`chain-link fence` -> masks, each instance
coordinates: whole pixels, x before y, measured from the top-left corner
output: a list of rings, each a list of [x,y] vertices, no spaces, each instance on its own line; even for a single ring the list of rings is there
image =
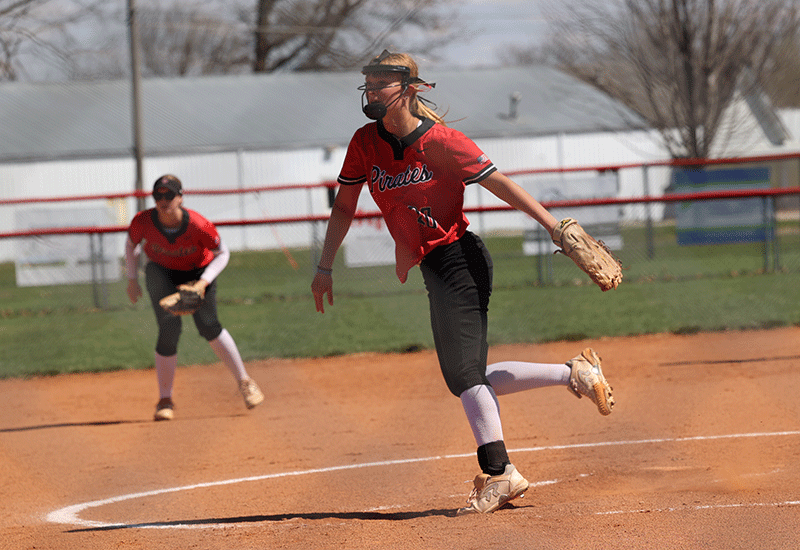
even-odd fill
[[[578,219],[590,233],[606,242],[624,265],[626,282],[646,283],[650,281],[800,271],[800,196],[790,189],[777,196],[746,197],[753,212],[748,215],[750,227],[742,219],[721,242],[712,234],[707,241],[685,242],[679,221],[661,216],[657,219],[647,212],[675,204],[680,208],[687,202],[667,198],[626,200],[610,199],[614,204],[564,206],[562,202],[550,209],[558,217],[569,215]],[[33,230],[7,239],[16,245],[17,261],[6,264],[4,309],[37,309],[35,296],[47,296],[46,304],[75,308],[113,308],[125,305],[125,292],[119,292],[123,270],[122,245],[124,229],[98,226],[75,229],[75,233],[58,233],[64,229]],[[231,300],[245,300],[264,291],[291,296],[294,291],[293,278],[311,278],[325,233],[326,222],[323,218],[266,222],[223,222],[220,233],[248,231],[268,234],[275,244],[270,250],[237,250],[226,273]],[[474,207],[469,214],[472,229],[489,242],[494,261],[506,265],[496,273],[504,285],[561,286],[588,282],[563,255],[557,255],[546,231],[514,210]],[[363,214],[356,220],[337,260],[337,284],[348,293],[369,293],[419,291],[412,285],[404,286],[395,281],[393,244],[378,214]],[[708,200],[724,211],[726,202],[742,202],[742,197]],[[308,248],[284,244],[305,239],[312,241]],[[797,202],[796,209],[775,210],[777,199],[785,206]]]
[[[800,190],[796,184],[795,158],[764,172],[734,171],[733,176],[750,181],[719,184],[706,178],[697,189],[678,186],[675,166],[630,167],[574,174],[535,172],[512,175],[558,218],[572,216],[611,248],[623,264],[625,280],[608,306],[617,307],[626,300],[613,331],[625,334],[691,327],[762,326],[800,322],[800,301],[795,299],[800,281]],[[125,292],[123,243],[132,197],[96,198],[46,204],[7,200],[0,208],[26,222],[16,232],[3,234],[0,241],[14,260],[0,262],[0,314],[23,324],[9,349],[23,360],[42,351],[42,338],[31,337],[31,331],[81,331],[118,334],[121,342],[136,334],[139,358],[150,355],[154,333],[149,302],[131,305]],[[333,198],[329,183],[272,189],[187,192],[184,204],[216,222],[224,241],[233,249],[230,263],[220,276],[219,303],[236,334],[250,334],[248,354],[253,357],[302,353],[293,347],[304,344],[305,332],[319,330],[310,290]],[[567,257],[557,253],[544,229],[496,199],[478,185],[468,187],[465,204],[472,229],[486,241],[494,262],[493,326],[501,327],[507,340],[527,338],[531,319],[549,326],[563,317],[558,308],[577,308],[587,296],[594,302],[600,294]],[[419,270],[413,269],[406,284],[399,284],[394,270],[394,245],[366,191],[360,209],[334,265],[336,296],[355,309],[386,310],[385,318],[404,318],[397,330],[407,330],[411,318],[421,327],[406,338],[414,343],[429,337],[425,297],[408,301],[402,297],[425,294]],[[213,360],[203,343],[181,343],[187,359]],[[74,349],[76,361],[103,361],[100,357]],[[554,338],[575,330],[576,335],[591,334],[590,328],[564,327]],[[269,205],[269,216],[252,215],[253,204]],[[660,324],[649,318],[655,310],[675,321]],[[348,352],[346,344],[331,344],[331,352]],[[252,214],[238,219],[232,214],[243,209]],[[108,359],[126,365],[131,358]]]

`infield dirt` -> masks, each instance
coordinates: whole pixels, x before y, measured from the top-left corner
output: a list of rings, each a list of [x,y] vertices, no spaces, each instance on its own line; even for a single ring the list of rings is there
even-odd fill
[[[220,365],[181,367],[176,376],[175,421],[152,422],[157,395],[154,371],[131,371],[0,381],[3,410],[0,422],[0,548],[12,550],[201,549],[492,549],[786,549],[800,546],[800,327],[775,330],[651,336],[491,348],[490,360],[566,361],[588,345],[597,349],[618,404],[610,417],[601,417],[587,399],[578,400],[564,388],[544,388],[499,398],[510,459],[533,485],[525,496],[491,515],[455,517],[455,510],[463,505],[477,469],[472,436],[459,401],[447,392],[432,351],[398,355],[361,355],[309,360],[276,360],[248,363],[248,370],[268,396],[264,404],[247,412],[229,373]]]

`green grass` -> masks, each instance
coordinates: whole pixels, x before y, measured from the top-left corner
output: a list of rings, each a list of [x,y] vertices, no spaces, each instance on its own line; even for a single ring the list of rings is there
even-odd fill
[[[655,235],[655,256],[648,259],[640,231],[626,229],[623,259],[626,281],[615,291],[602,293],[563,255],[538,258],[520,255],[521,237],[486,238],[495,262],[495,287],[490,306],[490,345],[668,332],[690,332],[800,324],[800,244],[797,237],[782,239],[780,253],[782,271],[763,273],[764,251],[761,245],[733,245],[709,247],[677,247],[672,228],[658,228]],[[433,347],[427,299],[418,269],[413,269],[405,286],[396,281],[393,266],[347,269],[337,257],[334,282],[335,302],[323,315],[316,312],[310,290],[312,270],[310,251],[291,251],[299,266],[294,270],[282,252],[236,252],[220,278],[219,316],[236,340],[244,359],[321,356],[366,352],[400,352]],[[97,289],[88,284],[27,288],[16,288],[13,264],[0,264],[0,377],[22,377],[34,375],[151,367],[156,331],[149,301],[129,305],[122,281]],[[190,318],[185,318],[179,353],[180,364],[208,363],[217,361],[207,343],[199,337]],[[98,309],[95,294],[106,297]],[[544,286],[539,282],[539,272],[545,274]]]

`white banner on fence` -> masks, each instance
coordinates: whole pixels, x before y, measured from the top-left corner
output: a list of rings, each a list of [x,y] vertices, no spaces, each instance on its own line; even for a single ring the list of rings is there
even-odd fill
[[[18,239],[15,265],[17,287],[40,286],[119,280],[121,275],[120,234],[83,234],[49,235]],[[21,210],[16,212],[16,227],[20,231],[64,227],[83,227],[108,226],[117,224],[115,209],[102,207],[89,208]]]
[[[349,267],[358,267],[384,265],[391,265],[395,263],[395,244],[382,218],[363,220],[354,220],[349,230],[345,244],[345,264]]]

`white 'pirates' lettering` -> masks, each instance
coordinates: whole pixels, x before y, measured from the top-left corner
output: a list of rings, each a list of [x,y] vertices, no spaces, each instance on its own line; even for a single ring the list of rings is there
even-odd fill
[[[377,191],[382,192],[410,185],[416,185],[420,183],[431,181],[434,176],[425,164],[420,167],[414,167],[408,166],[404,172],[396,175],[391,175],[387,173],[379,167],[374,165],[372,169],[370,180],[370,193],[375,192],[377,183]]]

